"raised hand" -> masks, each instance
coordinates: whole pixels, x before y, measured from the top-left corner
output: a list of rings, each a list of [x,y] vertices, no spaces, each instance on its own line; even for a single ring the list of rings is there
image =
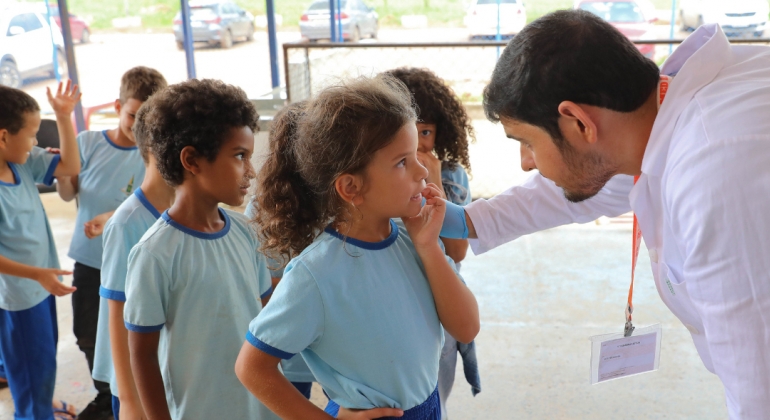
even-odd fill
[[[76,105],[81,100],[82,93],[78,91],[78,85],[72,85],[71,80],[67,80],[66,85],[63,90],[63,82],[60,82],[55,97],[49,88],[47,88],[47,94],[48,100],[54,111],[58,115],[65,115],[68,117],[73,111]]]
[[[385,417],[400,417],[404,414],[402,410],[393,408],[378,408],[366,410],[354,410],[343,408],[341,406],[336,419],[343,420],[366,420],[377,419]]]
[[[60,282],[58,276],[63,275],[69,275],[73,273],[71,272],[59,269],[49,269],[41,268],[33,280],[38,281],[43,287],[47,291],[53,295],[58,297],[67,295],[75,291],[76,288],[68,286]]]
[[[438,244],[438,237],[441,230],[444,217],[446,210],[446,204],[442,192],[436,185],[431,183],[427,185],[422,194],[426,201],[419,214],[413,217],[402,219],[416,248],[424,246],[434,246]]]

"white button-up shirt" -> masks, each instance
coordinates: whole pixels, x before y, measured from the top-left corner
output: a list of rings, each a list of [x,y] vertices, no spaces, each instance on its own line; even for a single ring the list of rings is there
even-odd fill
[[[728,410],[732,419],[770,419],[770,48],[762,46],[731,46],[718,25],[704,25],[691,35],[663,65],[662,74],[675,75],[654,124],[643,159],[641,177],[634,187],[631,176],[615,176],[596,197],[581,203],[569,203],[556,185],[538,174],[490,200],[479,200],[465,207],[480,239],[470,241],[473,251],[478,254],[526,234],[567,223],[591,221],[602,215],[613,216],[635,210],[650,255],[655,283],[663,301],[691,333],[698,352],[706,368],[719,376],[725,387]]]

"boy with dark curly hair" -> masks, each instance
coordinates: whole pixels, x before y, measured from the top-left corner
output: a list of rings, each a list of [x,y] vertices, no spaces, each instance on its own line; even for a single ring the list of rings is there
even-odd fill
[[[73,317],[73,330],[79,348],[85,355],[89,369],[93,373],[99,307],[100,301],[99,290],[101,281],[102,245],[101,231],[107,220],[118,207],[143,181],[145,168],[131,130],[137,110],[151,94],[167,85],[163,76],[156,70],[145,67],[136,67],[129,70],[121,77],[120,96],[115,102],[115,110],[120,118],[119,126],[112,130],[98,131],[85,131],[79,134],[77,139],[79,147],[82,170],[78,176],[58,179],[57,188],[60,196],[67,202],[78,196],[78,209],[75,228],[68,256],[75,260],[73,284],[78,290],[72,295]],[[106,420],[112,412],[112,398],[109,383],[94,379],[97,396],[79,415],[80,420]]]
[[[418,120],[417,124],[419,146],[418,155],[420,161],[428,170],[427,182],[435,184],[445,192],[447,200],[462,206],[471,203],[471,197],[467,171],[471,169],[468,151],[469,139],[475,142],[475,134],[469,117],[463,105],[448,85],[430,70],[404,67],[385,72],[402,81],[411,92],[418,111]],[[465,375],[474,396],[481,390],[474,342],[467,344],[460,343],[445,331],[445,341],[440,360],[438,389],[441,403],[442,419],[447,419],[446,404],[453,386],[458,352],[462,356]],[[451,239],[441,237],[446,253],[452,258],[460,270],[460,263],[465,257],[469,244],[467,239]]]
[[[271,293],[271,279],[265,257],[256,251],[260,246],[247,218],[241,214],[219,208],[219,202],[235,207],[242,204],[255,173],[250,161],[258,118],[256,110],[241,89],[215,80],[189,80],[158,92],[148,104],[144,118],[145,131],[160,174],[176,191],[175,202],[145,234],[129,255],[124,319],[127,330],[132,371],[144,412],[151,419],[267,419],[276,417],[240,384],[233,370],[249,321],[261,311],[264,299]]]

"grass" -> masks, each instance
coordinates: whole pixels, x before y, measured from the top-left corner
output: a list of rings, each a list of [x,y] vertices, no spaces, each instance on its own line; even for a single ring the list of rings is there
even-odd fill
[[[180,0],[68,0],[70,13],[92,18],[91,27],[98,29],[108,29],[112,27],[111,20],[117,17],[126,16],[126,3],[128,15],[138,15],[142,17],[143,26],[148,29],[170,30],[172,21],[180,6]],[[379,13],[381,26],[399,26],[401,16],[416,14],[426,15],[431,26],[442,26],[459,27],[463,25],[463,19],[470,0],[364,0]],[[283,16],[283,28],[296,28],[303,12],[312,0],[274,0],[277,13]],[[573,0],[524,0],[527,10],[528,21],[531,21],[553,10],[573,7]],[[256,15],[265,14],[265,0],[235,0],[240,6]],[[658,9],[666,9],[671,7],[671,0],[652,0]]]

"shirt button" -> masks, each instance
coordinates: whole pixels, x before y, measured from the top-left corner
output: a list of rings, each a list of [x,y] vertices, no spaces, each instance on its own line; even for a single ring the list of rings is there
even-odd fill
[[[700,332],[697,328],[692,325],[688,324],[684,324],[687,330],[692,334],[698,335]]]

